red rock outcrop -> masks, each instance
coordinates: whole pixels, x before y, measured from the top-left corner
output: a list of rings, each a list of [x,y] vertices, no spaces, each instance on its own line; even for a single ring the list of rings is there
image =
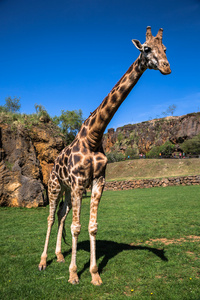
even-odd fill
[[[64,138],[60,133],[53,123],[50,122],[47,124],[41,122],[36,126],[31,126],[28,128],[19,124],[10,125],[1,123],[0,126],[0,206],[7,206],[35,207],[44,205],[46,200],[46,189],[49,176],[54,160],[58,154],[65,146]]]
[[[200,134],[200,113],[194,113],[178,117],[168,117],[160,119],[156,119],[136,124],[131,125],[126,125],[122,127],[117,128],[116,131],[112,128],[104,135],[103,145],[105,152],[109,152],[114,150],[119,151],[124,153],[127,147],[137,147],[139,152],[145,154],[154,146],[159,146],[163,144],[168,140],[175,144],[181,143],[186,139],[191,138],[196,135]]]

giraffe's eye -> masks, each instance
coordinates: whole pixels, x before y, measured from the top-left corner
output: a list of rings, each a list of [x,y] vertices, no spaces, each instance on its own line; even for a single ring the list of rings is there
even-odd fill
[[[166,54],[166,52],[167,48],[163,45],[163,49]]]
[[[146,46],[144,48],[144,52],[147,54],[151,52],[151,48]]]

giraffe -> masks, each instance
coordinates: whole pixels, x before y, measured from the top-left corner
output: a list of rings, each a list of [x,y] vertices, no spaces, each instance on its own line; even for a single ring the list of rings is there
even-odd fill
[[[151,69],[158,70],[164,75],[172,73],[165,53],[166,49],[162,42],[163,28],[160,29],[155,37],[152,35],[150,25],[146,30],[146,41],[142,45],[139,40],[131,40],[135,46],[140,52],[139,56],[105,98],[95,111],[86,119],[74,140],[70,145],[63,149],[56,159],[54,166],[51,172],[48,184],[49,206],[48,227],[44,249],[39,266],[39,270],[46,269],[47,251],[51,229],[55,219],[55,212],[62,195],[65,191],[65,199],[60,206],[58,210],[58,222],[59,222],[56,247],[57,262],[64,262],[64,258],[61,252],[61,242],[65,219],[71,209],[73,210],[71,227],[72,241],[72,249],[71,262],[69,268],[69,282],[73,284],[79,284],[79,279],[77,273],[76,257],[78,236],[81,229],[80,218],[82,197],[85,190],[91,185],[91,195],[89,224],[88,228],[90,240],[90,271],[92,279],[91,283],[95,285],[101,285],[102,281],[98,272],[98,268],[96,262],[96,245],[97,223],[97,211],[105,183],[105,172],[107,160],[102,147],[102,140],[103,134],[108,124],[119,107],[128,95],[146,69]]]

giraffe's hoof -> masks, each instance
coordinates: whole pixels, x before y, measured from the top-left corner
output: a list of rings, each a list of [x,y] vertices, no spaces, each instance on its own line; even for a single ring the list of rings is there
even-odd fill
[[[71,272],[70,275],[68,282],[69,282],[74,285],[77,284],[79,284],[79,278],[76,272]]]
[[[38,267],[39,271],[47,269],[46,268],[46,256],[45,258],[43,257],[42,257]]]
[[[96,286],[99,286],[103,284],[101,283],[103,283],[101,279],[100,280],[94,281],[92,279],[91,283]]]
[[[38,267],[39,271],[41,271],[46,269],[46,265],[41,264],[40,263]]]
[[[74,278],[70,279],[67,281],[74,285],[77,284],[79,284],[79,279],[77,278]]]
[[[64,257],[63,259],[58,258],[60,259],[57,259],[57,262],[62,263],[66,262],[65,261]]]
[[[92,279],[91,283],[94,285],[99,286],[103,283],[98,273],[94,274],[92,274]]]
[[[57,262],[59,262],[64,263],[65,261],[64,256],[60,253],[58,254],[57,255]]]

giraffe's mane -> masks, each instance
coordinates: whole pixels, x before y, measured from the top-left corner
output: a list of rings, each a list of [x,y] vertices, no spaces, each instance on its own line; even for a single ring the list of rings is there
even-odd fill
[[[90,117],[95,115],[98,108],[98,107],[92,112],[90,112],[90,114],[86,120],[85,119],[84,124]]]

